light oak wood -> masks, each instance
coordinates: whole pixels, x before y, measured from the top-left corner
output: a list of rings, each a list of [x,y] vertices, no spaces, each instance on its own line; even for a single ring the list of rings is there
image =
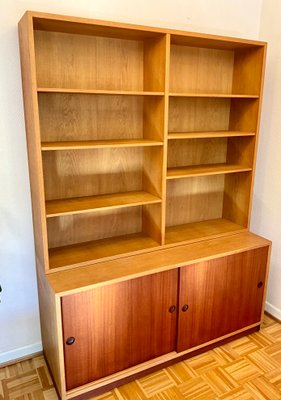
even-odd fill
[[[148,236],[142,233],[134,233],[121,236],[115,236],[111,238],[97,240],[95,241],[89,241],[82,243],[54,248],[50,248],[49,252],[50,262],[50,268],[55,271],[77,267],[89,264],[89,263],[98,262],[102,259],[114,259],[119,256],[125,256],[129,253],[135,253],[144,252],[151,248],[159,247],[159,243],[158,243]]]
[[[144,139],[143,123],[143,106],[144,101],[143,96],[106,96],[102,95],[96,96],[82,94],[40,93],[38,97],[39,105],[41,136],[43,142],[85,141],[130,140],[140,140]]]
[[[176,92],[182,95],[190,93],[206,95],[211,95],[215,93],[221,95],[230,94],[232,90],[232,80],[234,56],[233,51],[200,48],[176,45],[171,44],[170,72],[170,95],[175,95]]]
[[[145,140],[130,139],[126,140],[104,140],[84,141],[80,141],[44,142],[41,143],[41,147],[42,151],[53,151],[73,149],[73,150],[82,149],[108,148],[113,147],[140,147],[163,146],[163,142],[159,141],[149,140]]]
[[[253,40],[222,36],[176,30],[123,23],[85,18],[38,12],[31,11],[27,11],[26,14],[33,18],[34,24],[34,29],[58,32],[77,33],[84,35],[98,35],[110,37],[133,38],[141,39],[150,37],[165,33],[171,34],[171,42],[174,44],[181,44],[200,47],[220,48],[224,49],[243,48],[251,48],[254,46],[264,46],[265,42]]]
[[[241,165],[235,164],[230,164],[220,163],[218,164],[206,164],[195,166],[168,168],[167,175],[167,179],[178,179],[187,177],[198,176],[214,175],[219,174],[225,174],[250,171],[253,169],[250,167],[245,167]]]
[[[234,62],[233,81],[233,93],[248,93],[259,94],[261,90],[261,80],[263,68],[264,56],[264,50],[261,46],[256,48],[248,49],[240,49],[235,52]]]
[[[97,287],[152,274],[200,262],[243,252],[249,250],[270,245],[270,241],[248,232],[243,232],[238,234],[234,234],[210,240],[181,245],[159,250],[152,251],[146,254],[139,254],[132,256],[108,261],[73,269],[66,271],[58,271],[46,276],[55,294],[62,296],[87,290]]]
[[[102,37],[86,36],[57,32],[48,32],[35,30],[35,44],[38,91],[52,91],[52,87],[56,91],[64,88],[68,91],[74,89],[74,92],[85,89],[87,93],[95,92],[95,88],[100,93],[122,90],[134,91],[141,91],[143,88],[143,42],[137,41]],[[110,67],[110,74],[107,72]],[[56,74],[52,74],[55,69]]]
[[[166,50],[166,39],[165,35],[161,35],[156,37],[157,38],[146,39],[143,44],[143,86],[144,90],[151,90],[155,92],[159,91],[163,92],[165,88],[165,72]]]
[[[75,214],[93,211],[97,209],[106,209],[117,208],[147,204],[157,203],[161,202],[161,199],[147,192],[142,191],[140,192],[135,192],[119,193],[107,195],[81,197],[77,198],[46,201],[46,214],[47,218],[70,214]]]
[[[227,175],[225,178],[225,189],[224,194],[223,209],[222,213],[223,217],[229,219],[238,224],[245,227],[248,227],[248,214],[250,197],[250,188],[252,180],[252,173],[239,174]]]
[[[252,99],[232,99],[231,102],[230,112],[229,119],[229,129],[245,131],[250,131],[257,132],[257,122],[259,105],[260,101]]]
[[[195,176],[191,178],[181,179],[167,179],[167,196],[166,219],[166,227],[174,226],[202,221],[205,221],[222,218],[223,199],[225,175],[211,175],[209,176]]]
[[[170,168],[185,167],[196,167],[200,165],[209,164],[217,164],[226,162],[227,150],[227,138],[210,138],[206,139],[198,139],[182,140],[180,141],[176,140],[168,142],[168,177]]]
[[[38,108],[38,102],[36,92],[35,57],[34,52],[34,42],[32,24],[32,19],[30,15],[26,14],[19,23],[19,37],[21,64],[22,84],[24,99],[24,106],[26,130],[26,136],[28,145],[29,173],[31,187],[32,203],[32,212],[34,224],[34,229],[35,251],[39,267],[48,270],[47,230],[44,209],[45,196],[44,195],[44,186],[42,168],[42,160],[40,148],[40,134]]]
[[[171,44],[178,45],[190,46],[194,47],[227,50],[250,48],[255,45],[262,46],[266,43],[265,42],[261,42],[242,39],[233,38],[229,38],[221,36],[208,35],[200,33],[192,33],[184,31],[168,31],[171,35]]]
[[[188,242],[196,241],[201,238],[207,239],[220,237],[228,234],[232,234],[240,232],[246,229],[241,226],[223,218],[208,220],[199,222],[177,225],[168,226],[166,229],[166,244],[174,244],[185,241]]]
[[[169,91],[170,69],[170,44],[171,46],[170,39],[170,34],[166,34],[165,61],[165,93],[164,104],[163,129],[164,139],[163,152],[162,175],[162,203],[161,226],[161,244],[163,245],[165,242],[165,237],[166,215],[166,206],[167,184],[166,180],[167,162],[168,147],[168,143],[167,136],[168,138],[169,118]]]
[[[107,286],[94,289],[83,293],[62,297],[62,310],[64,342],[70,337],[75,337],[74,345],[64,345],[66,369],[66,382],[68,390],[148,360],[173,351],[175,347],[177,315],[169,312],[169,308],[177,302],[177,285],[178,275],[177,270],[173,270]]]
[[[77,88],[79,89],[71,88],[47,88],[39,87],[37,90],[38,93],[54,93],[76,94],[99,95],[115,95],[142,96],[163,96],[164,94],[163,92],[141,91],[136,91],[130,90],[126,91],[118,90],[113,90],[83,89]]]
[[[181,139],[193,139],[206,138],[204,139],[213,138],[220,138],[235,137],[254,136],[255,134],[254,132],[232,131],[205,131],[203,132],[169,132],[168,136],[168,140]]]
[[[209,131],[207,130],[215,131],[222,130],[224,131],[229,129],[230,99],[202,98],[173,97],[169,97],[169,132],[174,132]]]
[[[115,237],[137,233],[141,233],[142,231],[143,206],[137,206],[133,207],[128,207],[112,209],[101,209],[93,212],[69,215],[64,215],[54,218],[47,218],[48,234],[48,239],[49,249],[76,244],[80,244],[86,242],[98,241],[101,239],[111,238],[114,242]],[[146,207],[154,207],[157,205],[150,205]]]
[[[46,200],[53,200],[87,196],[91,196],[132,191],[139,191],[143,190],[143,164],[144,152],[149,148],[132,147],[127,148],[108,148],[104,149],[68,150],[57,152],[43,152],[43,164]]]
[[[178,92],[180,93],[174,92],[170,92],[169,95],[171,97],[178,97],[205,98],[221,98],[225,99],[229,98],[246,99],[255,99],[259,98],[259,96],[254,94],[238,94],[218,93],[207,93],[201,92],[203,93],[189,92]]]

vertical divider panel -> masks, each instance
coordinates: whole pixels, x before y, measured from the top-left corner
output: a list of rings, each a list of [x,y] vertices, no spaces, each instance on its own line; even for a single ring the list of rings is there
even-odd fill
[[[167,84],[168,80],[167,75],[167,54],[169,50],[167,46],[167,34],[144,40],[144,90],[158,91],[165,92],[164,97],[158,97],[144,98],[143,123],[144,132],[143,137],[147,139],[162,141],[164,147],[154,148],[144,148],[143,173],[143,189],[159,197],[163,200],[160,205],[143,206],[143,231],[159,243],[164,245],[164,229],[165,223],[163,223],[165,212],[165,203],[166,159],[166,153],[167,129],[166,125],[167,112],[166,108]]]
[[[171,42],[171,38],[170,34],[166,34],[165,72],[165,83],[164,94],[165,92],[164,99],[165,103],[164,108],[164,134],[163,157],[163,163],[162,196],[162,225],[161,229],[162,233],[162,244],[165,244],[165,238],[166,216],[166,204],[167,200],[166,196],[167,190],[167,182],[166,178],[167,174],[167,164],[168,142],[168,130],[169,108],[169,93],[170,71],[170,60]]]
[[[26,131],[28,147],[29,167],[29,173],[30,179],[34,228],[34,234],[36,257],[39,261],[39,265],[44,267],[45,271],[49,270],[49,263],[46,218],[42,160],[40,130],[37,91],[37,83],[35,61],[34,36],[32,15],[27,12],[21,20],[19,24],[19,36],[22,80],[23,86],[25,117]]]

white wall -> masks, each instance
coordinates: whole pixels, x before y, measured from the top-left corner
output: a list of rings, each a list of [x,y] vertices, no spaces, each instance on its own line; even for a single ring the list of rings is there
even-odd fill
[[[35,275],[33,238],[25,136],[17,35],[17,23],[26,9],[110,20],[114,20],[149,25],[175,28],[249,38],[258,38],[262,0],[183,0],[61,0],[0,0],[0,125],[1,131],[0,154],[1,160],[0,233],[1,237],[0,248],[0,283],[3,287],[2,302],[0,306],[0,363],[34,352],[41,348]],[[262,191],[264,174],[261,165],[266,166],[261,161],[259,169],[259,187]],[[259,196],[258,195],[255,215],[259,215]],[[262,230],[268,233],[264,222]],[[258,228],[257,220],[254,225]],[[267,175],[271,169],[267,168]],[[275,160],[272,156],[271,163]]]
[[[260,132],[260,138],[255,185],[253,203],[252,222],[251,226],[252,230],[272,240],[273,243],[266,308],[270,313],[281,319],[281,27],[280,23],[281,17],[281,4],[280,0],[264,0],[262,10],[260,34],[260,38],[268,42],[268,49],[266,73],[263,107]]]

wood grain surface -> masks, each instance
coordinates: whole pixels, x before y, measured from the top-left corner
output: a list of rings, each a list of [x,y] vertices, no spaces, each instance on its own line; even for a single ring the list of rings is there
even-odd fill
[[[177,314],[169,312],[169,308],[177,303],[177,270],[173,270],[97,289],[81,294],[67,296],[62,298],[62,309],[64,342],[69,337],[75,337],[75,342],[71,345],[65,344],[66,381],[68,390],[99,378],[170,352],[175,349],[175,342]]]

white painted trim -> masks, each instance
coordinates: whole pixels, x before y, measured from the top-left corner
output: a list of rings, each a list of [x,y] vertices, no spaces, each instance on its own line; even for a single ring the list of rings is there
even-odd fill
[[[5,363],[25,357],[42,351],[42,342],[37,342],[39,343],[36,343],[9,351],[8,352],[0,353],[0,368],[2,363],[4,364]]]
[[[266,302],[265,305],[265,310],[274,317],[280,320],[281,320],[281,310],[268,302]]]

